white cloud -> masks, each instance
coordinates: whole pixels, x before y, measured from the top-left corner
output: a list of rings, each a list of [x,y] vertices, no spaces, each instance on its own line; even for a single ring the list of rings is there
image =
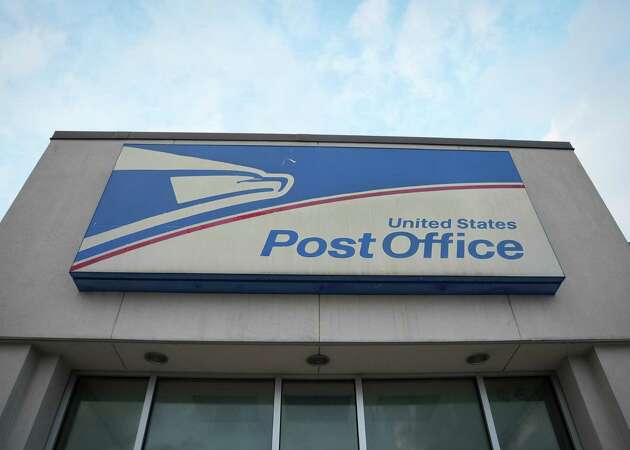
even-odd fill
[[[286,30],[289,35],[302,39],[315,38],[320,31],[319,17],[316,4],[314,0],[277,0],[279,12],[279,25]]]
[[[488,1],[479,1],[467,3],[467,10],[465,11],[466,21],[473,35],[485,37],[486,36],[493,33],[498,19],[500,15],[500,11],[496,3],[492,3]]]
[[[55,57],[56,51],[64,44],[65,34],[61,32],[37,27],[25,29],[0,39],[0,84],[13,80],[30,76],[45,67],[50,60]]]
[[[474,82],[479,72],[479,66],[489,58],[498,45],[501,32],[497,25],[497,20],[501,12],[499,6],[485,2],[430,2],[410,1],[402,18],[400,32],[397,37],[394,66],[399,76],[410,83],[415,94],[425,98],[444,99],[459,88],[458,84]]]
[[[395,53],[395,69],[402,78],[407,80],[412,84],[414,93],[422,97],[443,97],[447,88],[447,82],[441,78],[447,60],[446,55],[447,43],[451,41],[445,38],[451,26],[447,17],[436,17],[440,14],[429,4],[418,2],[411,2],[408,6],[402,21],[401,30],[397,38]]]
[[[357,7],[350,20],[350,28],[354,35],[365,41],[384,40],[387,38],[388,26],[389,4],[389,0],[366,0]]]
[[[1,204],[10,201],[46,144],[52,129],[75,129],[292,132],[522,138],[533,139],[544,136],[569,139],[626,233],[630,235],[624,168],[630,166],[622,141],[627,143],[630,108],[629,7],[601,7],[596,2],[584,2],[574,14],[553,12],[546,2],[506,5],[485,0],[399,3],[382,0],[366,0],[349,9],[346,4],[278,0],[274,2],[160,3],[134,3],[129,12],[106,8],[72,20],[66,4],[47,5],[55,14],[33,14],[33,8],[13,8],[6,14],[12,26],[0,27],[0,99],[5,106],[0,119],[0,169],[3,179]],[[554,19],[557,23],[540,32],[538,27]],[[339,24],[322,20],[335,14]],[[63,24],[48,18],[65,18]]]

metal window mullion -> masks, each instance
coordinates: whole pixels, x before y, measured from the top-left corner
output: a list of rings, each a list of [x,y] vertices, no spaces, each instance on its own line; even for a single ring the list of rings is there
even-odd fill
[[[365,416],[364,401],[362,379],[357,377],[355,380],[356,400],[357,427],[359,447],[359,450],[367,450],[366,434],[365,421]]]
[[[482,376],[477,376],[476,378],[478,391],[481,402],[487,428],[487,431],[490,438],[491,444],[493,450],[500,450],[500,445],[495,425],[492,414],[488,397],[484,380]]]
[[[71,374],[68,383],[64,392],[58,409],[45,447],[46,450],[52,450],[56,443],[57,438],[64,420],[66,413],[68,407],[75,388],[78,377],[74,374]]]
[[[281,411],[282,389],[282,379],[276,376],[274,386],[274,397],[273,412],[272,435],[272,450],[280,450],[280,429]]]
[[[142,450],[146,434],[152,404],[156,386],[157,377],[152,375],[149,379],[145,396],[143,407],[141,414],[135,442],[134,446],[134,450]]]
[[[554,393],[571,440],[575,450],[583,450],[580,440],[567,403],[560,383],[555,374],[550,377]]]

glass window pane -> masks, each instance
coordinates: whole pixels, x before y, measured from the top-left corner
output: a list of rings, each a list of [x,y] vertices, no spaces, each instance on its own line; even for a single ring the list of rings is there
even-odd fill
[[[485,379],[486,386],[494,421],[502,450],[568,450],[572,448],[550,381],[545,377],[505,378]]]
[[[380,380],[364,381],[363,385],[365,410],[367,446],[370,450],[405,450],[409,449],[438,450],[450,450],[489,449],[490,447],[482,411],[478,397],[475,381],[468,379],[456,380]]]
[[[280,446],[281,450],[356,450],[358,446],[354,381],[331,382],[327,381],[310,382],[306,381],[284,381],[283,386],[281,420],[281,437]]]
[[[168,450],[172,449],[185,450],[266,450],[271,449],[273,412],[273,381],[231,380],[184,380],[173,379],[158,381],[151,414],[148,432],[145,443],[145,450]]]
[[[83,377],[78,380],[62,427],[55,448],[59,450],[132,450],[134,445],[147,387],[147,379],[137,378],[117,378]]]

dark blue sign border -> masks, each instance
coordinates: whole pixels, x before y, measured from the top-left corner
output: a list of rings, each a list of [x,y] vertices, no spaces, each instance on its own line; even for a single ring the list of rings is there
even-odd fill
[[[489,294],[555,294],[565,277],[485,277],[441,276],[369,276],[269,275],[191,274],[149,274],[127,273],[72,272],[72,278],[80,291],[173,292],[184,293],[242,293],[273,294],[378,294],[404,295],[421,294],[470,294],[474,295]]]

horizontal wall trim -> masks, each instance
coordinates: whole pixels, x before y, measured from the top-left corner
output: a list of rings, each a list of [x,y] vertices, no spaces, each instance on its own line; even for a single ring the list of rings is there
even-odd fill
[[[483,139],[461,138],[426,137],[375,136],[353,135],[288,134],[258,133],[224,133],[180,132],[140,132],[118,131],[55,131],[50,140],[179,140],[202,141],[233,141],[296,142],[347,143],[358,144],[390,144],[413,145],[458,146],[483,147],[571,150],[574,149],[570,142],[560,141],[517,140],[503,139]]]
[[[529,338],[497,340],[411,340],[407,341],[393,340],[358,340],[354,341],[336,340],[335,341],[316,339],[308,341],[245,340],[232,340],[150,339],[79,337],[10,336],[0,336],[0,344],[21,344],[34,345],[55,342],[118,344],[132,343],[136,344],[141,343],[216,346],[230,345],[241,346],[324,346],[372,346],[376,345],[393,346],[441,346],[464,345],[498,345],[509,344],[526,345],[530,344],[543,345],[555,345],[560,344],[597,346],[606,345],[613,345],[620,346],[630,344],[630,337],[608,338],[596,338],[570,339],[565,338],[551,339],[533,339]]]
[[[544,377],[553,376],[556,372],[552,370],[529,370],[505,372],[501,371],[461,371],[439,372],[395,373],[354,373],[332,374],[325,373],[315,374],[302,373],[294,374],[288,373],[279,375],[267,373],[227,373],[205,372],[169,372],[161,370],[157,371],[127,371],[87,370],[72,370],[72,376],[91,376],[119,378],[147,378],[153,376],[166,379],[217,380],[268,381],[278,378],[291,381],[310,380],[316,381],[323,380],[327,381],[340,380],[355,380],[358,376],[364,381],[380,381],[450,379],[474,378],[478,376],[493,378]]]

